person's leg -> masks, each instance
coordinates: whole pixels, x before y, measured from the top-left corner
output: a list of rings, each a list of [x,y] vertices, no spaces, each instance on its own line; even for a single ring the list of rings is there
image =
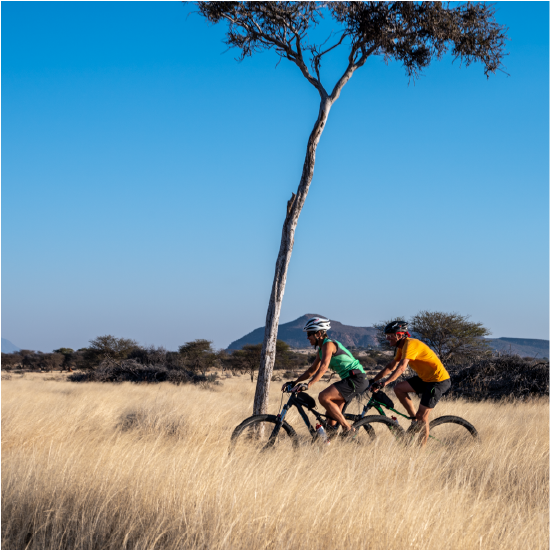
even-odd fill
[[[396,396],[402,404],[408,413],[411,418],[415,418],[416,414],[413,403],[409,396],[409,393],[416,393],[412,386],[410,385],[408,381],[402,381],[394,386],[394,392]]]
[[[424,435],[421,441],[421,446],[425,446],[429,436],[429,415],[432,409],[420,404],[418,411],[416,414],[416,420],[423,423]]]
[[[341,412],[345,403],[345,399],[335,386],[331,385],[319,394],[319,402],[325,409],[328,415],[342,425],[347,432],[351,427],[345,419]],[[332,425],[330,426],[336,426],[331,421],[328,422]]]

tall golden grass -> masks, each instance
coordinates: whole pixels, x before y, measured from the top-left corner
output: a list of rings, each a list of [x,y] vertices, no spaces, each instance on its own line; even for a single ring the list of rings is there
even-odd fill
[[[454,414],[465,417],[479,429],[482,445],[451,447],[403,447],[385,436],[371,446],[358,448],[338,441],[328,445],[304,445],[297,453],[281,448],[267,453],[227,452],[231,430],[250,414],[254,386],[244,377],[227,379],[212,391],[194,386],[77,384],[59,380],[16,376],[2,383],[2,544],[4,549],[243,549],[420,549],[425,550],[496,549],[548,549],[548,402],[544,399],[504,404],[442,401],[434,415]],[[274,390],[270,410],[277,412],[279,394]],[[297,428],[301,420],[295,415],[288,420]]]

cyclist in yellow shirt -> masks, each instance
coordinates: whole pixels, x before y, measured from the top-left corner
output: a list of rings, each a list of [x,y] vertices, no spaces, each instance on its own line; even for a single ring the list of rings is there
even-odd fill
[[[415,432],[424,429],[424,436],[422,440],[422,445],[426,444],[429,434],[429,415],[443,394],[451,388],[451,382],[449,374],[435,353],[425,344],[419,340],[410,337],[407,323],[403,321],[394,321],[386,326],[384,330],[387,340],[391,346],[397,347],[397,351],[393,360],[371,380],[371,390],[377,391],[397,379],[409,365],[418,375],[395,385],[394,392],[407,411],[410,417],[416,419],[408,430]],[[409,395],[412,392],[422,395],[418,411],[415,410]],[[391,374],[385,381],[381,379]]]

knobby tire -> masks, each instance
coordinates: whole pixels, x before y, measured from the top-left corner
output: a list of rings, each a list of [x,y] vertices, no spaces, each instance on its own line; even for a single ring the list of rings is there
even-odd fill
[[[403,436],[405,432],[401,426],[394,420],[385,416],[379,415],[369,415],[355,422],[353,426],[360,436],[363,428],[367,432],[368,438],[372,443],[376,438],[376,433],[373,424],[379,424],[384,425],[398,438]]]
[[[457,429],[453,432],[458,435],[462,438],[470,439],[479,442],[480,440],[479,435],[475,427],[470,423],[464,419],[456,416],[447,415],[438,418],[430,422],[430,442],[432,441],[432,437],[437,441],[441,436],[442,430],[437,428],[443,426],[443,430],[448,427],[451,425],[455,425],[464,428],[464,430]]]
[[[265,428],[265,443],[261,450],[263,451],[275,446],[280,436],[280,432],[273,437],[273,431],[276,427],[278,420],[275,415],[255,415],[246,419],[236,427],[231,436],[230,445],[230,452],[234,449],[237,442],[243,439],[244,434],[251,433],[247,431],[257,425],[264,423],[268,425]],[[280,428],[291,438],[293,448],[296,449],[300,446],[297,435],[294,429],[284,420]]]

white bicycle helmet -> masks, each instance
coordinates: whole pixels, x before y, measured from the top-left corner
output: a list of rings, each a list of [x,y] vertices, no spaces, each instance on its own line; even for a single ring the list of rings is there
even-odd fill
[[[330,320],[318,317],[315,317],[308,320],[308,321],[302,331],[308,332],[327,331],[331,329]]]

